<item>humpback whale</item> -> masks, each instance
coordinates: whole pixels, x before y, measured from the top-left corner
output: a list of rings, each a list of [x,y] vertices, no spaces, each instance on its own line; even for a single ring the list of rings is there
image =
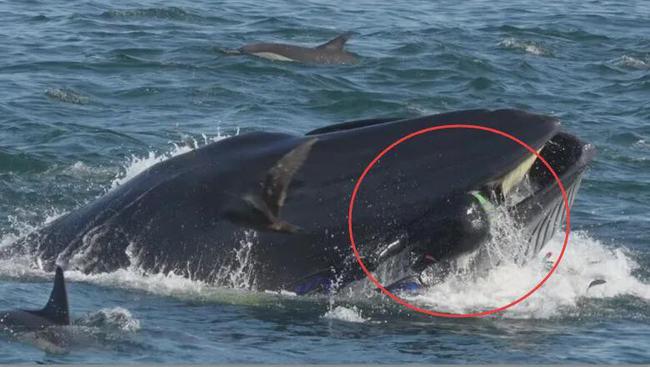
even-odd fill
[[[357,62],[357,58],[352,54],[348,52],[344,49],[345,44],[352,35],[349,31],[325,43],[315,47],[305,47],[293,45],[277,43],[256,43],[246,45],[236,50],[223,50],[227,54],[246,54],[276,61],[286,61],[316,64],[353,64]]]
[[[383,118],[352,121],[324,127],[301,135],[259,131],[234,136],[158,163],[95,201],[56,220],[2,250],[0,256],[31,255],[35,265],[49,270],[58,265],[88,273],[109,272],[133,266],[150,273],[173,273],[218,285],[244,287],[259,290],[286,290],[301,294],[335,291],[364,277],[349,247],[346,216],[353,185],[367,164],[385,147],[409,133],[432,126],[456,123],[477,124],[507,132],[540,152],[562,179],[572,204],[583,174],[596,149],[560,128],[560,122],[554,118],[513,109],[459,111],[415,118]],[[418,136],[382,158],[368,175],[356,198],[354,231],[357,247],[368,269],[389,268],[381,282],[407,288],[420,273],[479,249],[490,239],[490,207],[504,205],[526,232],[528,256],[538,253],[562,223],[565,209],[559,189],[549,171],[525,148],[501,136],[484,131],[464,129],[448,129]]]
[[[0,311],[0,328],[11,333],[38,331],[54,326],[64,326],[70,324],[68,302],[64,278],[63,271],[60,267],[56,267],[55,273],[54,284],[52,291],[48,301],[44,308],[39,310],[20,310]]]

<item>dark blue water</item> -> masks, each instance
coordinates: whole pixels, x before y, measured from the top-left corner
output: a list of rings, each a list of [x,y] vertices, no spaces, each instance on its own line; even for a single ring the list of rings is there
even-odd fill
[[[96,276],[69,273],[70,303],[76,321],[64,354],[34,342],[1,339],[0,362],[444,362],[604,362],[650,362],[650,219],[650,3],[608,0],[576,2],[472,1],[421,2],[397,1],[261,2],[157,1],[50,1],[28,0],[0,2],[0,242],[4,246],[55,217],[85,204],[159,160],[225,136],[261,129],[297,133],[336,122],[387,115],[413,116],[469,108],[515,107],[560,117],[565,130],[593,143],[599,151],[572,211],[573,234],[565,260],[544,288],[524,303],[496,317],[458,321],[434,319],[412,314],[380,298],[306,298],[222,289],[172,276],[143,274],[137,269]],[[449,281],[413,301],[425,306],[455,312],[490,308],[517,297],[544,274],[535,266],[524,268],[501,267],[484,278],[467,283]],[[256,41],[281,41],[312,46],[346,31],[356,32],[347,47],[362,60],[354,66],[313,66],[223,55],[218,50]],[[0,309],[41,306],[46,301],[52,275],[31,268],[23,258],[0,263]],[[586,290],[593,278],[606,278],[606,284]],[[554,252],[561,246],[561,235],[548,245]]]

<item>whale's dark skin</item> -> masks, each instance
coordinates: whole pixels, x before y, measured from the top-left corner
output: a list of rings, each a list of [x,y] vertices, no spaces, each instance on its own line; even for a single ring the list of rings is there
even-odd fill
[[[262,290],[291,290],[301,293],[326,289],[332,280],[345,284],[362,277],[350,249],[347,228],[347,210],[355,181],[371,160],[384,148],[406,134],[428,127],[444,124],[476,124],[503,130],[538,150],[558,133],[559,122],[554,118],[513,110],[470,110],[410,119],[381,119],[350,122],[316,130],[303,136],[264,132],[247,133],[220,141],[159,163],[92,203],[60,218],[6,250],[4,256],[17,252],[30,252],[47,270],[56,264],[89,273],[106,272],[135,265],[149,272],[174,272],[191,278],[219,284],[234,285],[229,275],[238,267],[248,274],[245,285]],[[420,266],[419,254],[433,261],[443,261],[474,250],[485,240],[485,218],[477,205],[467,193],[473,190],[487,191],[530,155],[523,147],[503,137],[484,131],[457,129],[434,132],[413,138],[386,155],[367,176],[358,194],[354,215],[355,238],[360,252],[371,269],[393,257],[408,252],[415,254],[414,269]],[[544,204],[524,201],[530,208],[521,215],[531,220],[546,215]],[[252,244],[244,262],[241,258],[246,243]],[[386,243],[399,243],[387,249]]]
[[[257,43],[245,45],[237,50],[224,50],[228,54],[246,54],[278,61],[289,61],[313,64],[354,64],[358,62],[356,56],[348,52],[344,48],[345,44],[350,37],[352,33],[345,33],[321,45],[314,47],[307,47],[277,43]]]

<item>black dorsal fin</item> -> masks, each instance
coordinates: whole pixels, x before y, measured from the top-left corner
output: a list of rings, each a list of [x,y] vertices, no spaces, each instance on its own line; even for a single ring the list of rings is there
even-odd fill
[[[332,125],[327,126],[310,131],[305,134],[307,136],[340,131],[382,124],[394,121],[399,121],[405,118],[394,118],[378,118],[358,120],[350,121]]]
[[[53,323],[61,325],[70,325],[69,314],[69,309],[64,277],[62,268],[57,265],[56,269],[53,288],[46,306],[42,310],[32,312],[39,316],[47,319]]]
[[[352,35],[352,32],[346,32],[327,42],[323,44],[316,47],[318,49],[338,50],[342,50],[343,49],[345,44],[349,39]]]

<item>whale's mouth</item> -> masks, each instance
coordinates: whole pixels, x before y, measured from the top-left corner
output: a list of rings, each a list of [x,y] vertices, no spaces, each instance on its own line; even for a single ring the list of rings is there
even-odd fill
[[[503,175],[498,179],[471,193],[487,213],[497,207],[505,208],[519,227],[527,242],[524,257],[529,259],[535,256],[561,227],[564,221],[566,213],[562,192],[553,174],[537,156],[531,153],[513,169]],[[572,135],[560,132],[553,136],[538,150],[539,154],[553,169],[563,186],[567,195],[568,206],[572,205],[583,174],[595,152],[594,147]],[[419,264],[417,267],[412,267],[412,274],[405,277],[402,269],[399,280],[387,281],[388,289],[394,291],[413,291],[425,284],[431,284],[430,275],[425,283],[420,277],[425,271],[429,276],[433,271],[440,280],[444,279],[449,260],[432,259],[422,268],[422,259],[426,254],[416,255],[417,260],[413,260],[412,253],[409,262]]]
[[[553,201],[562,200],[561,191],[553,174],[537,155],[530,153],[522,162],[513,169],[494,182],[488,184],[480,190],[482,194],[489,198],[493,205],[504,205],[514,210],[534,200],[542,207],[549,206]],[[595,150],[591,144],[585,143],[574,136],[566,133],[558,133],[551,138],[538,150],[538,154],[548,163],[556,174],[567,192],[577,184],[594,154]]]

